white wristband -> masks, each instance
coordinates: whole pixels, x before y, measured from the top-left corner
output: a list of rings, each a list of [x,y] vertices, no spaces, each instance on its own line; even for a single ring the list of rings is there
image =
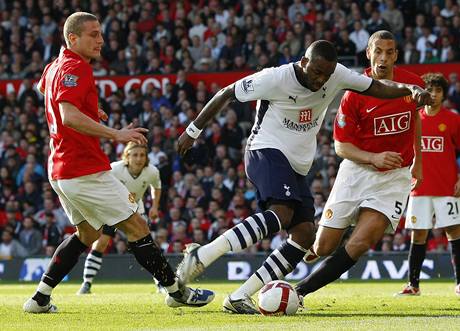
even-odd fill
[[[193,121],[187,126],[186,131],[186,132],[191,138],[196,139],[198,138],[203,130],[202,129],[198,129],[195,125]]]

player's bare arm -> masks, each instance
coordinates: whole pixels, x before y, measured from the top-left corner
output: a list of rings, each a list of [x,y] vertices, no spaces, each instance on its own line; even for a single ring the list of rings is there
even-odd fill
[[[148,139],[143,135],[149,131],[144,128],[133,128],[132,125],[129,126],[120,130],[113,129],[103,125],[93,120],[89,117],[78,110],[75,106],[70,103],[63,102],[59,104],[60,114],[64,125],[84,134],[97,137],[110,139],[124,143],[131,141],[133,141],[139,144],[146,144]]]
[[[342,158],[350,160],[357,163],[373,165],[375,167],[381,169],[393,169],[400,168],[402,164],[403,160],[400,153],[390,151],[386,151],[381,153],[374,153],[365,151],[350,143],[339,142],[337,139],[335,142],[335,148],[337,155]]]
[[[153,198],[152,199],[152,205],[149,211],[149,217],[152,221],[153,220],[158,217],[158,213],[159,205],[161,194],[161,189],[156,189],[152,187],[151,188],[151,194]]]
[[[411,167],[411,173],[413,178],[411,188],[413,190],[419,187],[423,179],[422,155],[421,148],[422,125],[420,116],[417,110],[415,113],[415,127],[414,150],[414,161]]]
[[[215,94],[213,98],[208,102],[195,120],[191,123],[194,127],[200,131],[204,128],[209,121],[211,119],[230,102],[236,99],[234,88],[234,84],[232,84],[226,87],[225,87]],[[191,148],[196,138],[194,138],[187,132],[190,128],[190,125],[184,133],[179,137],[178,146],[178,153],[182,156]]]
[[[417,103],[418,106],[427,105],[432,105],[432,100],[431,96],[429,92],[416,85],[412,85],[408,84],[400,83],[384,79],[380,80],[376,80],[374,79],[370,87],[365,91],[360,94],[371,96],[377,98],[388,99],[397,98],[409,95],[411,95],[413,100]]]

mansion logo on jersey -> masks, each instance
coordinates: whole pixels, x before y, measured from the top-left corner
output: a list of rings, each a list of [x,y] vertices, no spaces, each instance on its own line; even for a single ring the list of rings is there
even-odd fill
[[[317,118],[312,121],[308,123],[300,124],[286,118],[284,118],[283,123],[284,127],[288,129],[300,132],[306,132],[313,128],[317,127],[319,119]]]
[[[410,129],[411,116],[411,112],[407,110],[407,112],[395,114],[388,115],[374,118],[374,133],[376,136],[397,134],[406,131]]]
[[[422,136],[421,145],[421,151],[424,152],[443,152],[444,150],[444,137],[440,136]]]
[[[299,112],[299,123],[306,123],[311,122],[312,116],[312,109],[307,109]]]

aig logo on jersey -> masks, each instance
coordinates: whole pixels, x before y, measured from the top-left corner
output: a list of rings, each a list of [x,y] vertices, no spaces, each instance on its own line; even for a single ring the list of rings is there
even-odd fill
[[[407,112],[389,115],[374,118],[374,134],[377,136],[386,135],[390,135],[397,134],[409,130],[410,126],[411,118],[411,112],[407,110]]]
[[[443,152],[444,150],[444,137],[434,136],[422,136],[421,145],[422,152]]]
[[[311,122],[312,118],[312,109],[307,109],[299,112],[299,123],[306,123]]]

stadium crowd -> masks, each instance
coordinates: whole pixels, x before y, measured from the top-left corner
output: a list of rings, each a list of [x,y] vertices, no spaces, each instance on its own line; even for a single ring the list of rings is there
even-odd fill
[[[365,49],[370,34],[381,29],[392,30],[400,42],[399,63],[434,63],[459,61],[460,29],[460,5],[455,1],[333,1],[329,0],[319,1],[190,1],[45,1],[41,0],[13,1],[0,0],[0,79],[24,79],[24,89],[19,93],[0,94],[0,259],[44,254],[51,256],[60,241],[74,231],[47,180],[48,133],[42,98],[34,88],[33,81],[39,78],[45,65],[56,57],[62,44],[62,29],[65,18],[74,11],[85,10],[96,14],[102,22],[105,41],[102,59],[93,63],[95,76],[151,74],[177,74],[177,80],[163,91],[150,86],[143,95],[139,89],[132,89],[125,95],[120,91],[100,101],[102,107],[109,115],[108,126],[120,128],[130,123],[149,128],[149,161],[160,170],[163,188],[160,217],[150,223],[156,241],[166,252],[178,253],[190,242],[206,243],[254,212],[256,207],[254,188],[246,178],[242,158],[246,140],[255,114],[250,104],[233,103],[212,123],[185,158],[179,158],[175,148],[177,138],[210,98],[221,87],[200,82],[195,86],[187,81],[187,73],[198,71],[258,70],[265,67],[282,65],[299,59],[308,45],[316,39],[326,39],[336,43],[341,62],[348,65],[366,66]],[[309,176],[318,220],[336,175],[340,159],[335,155],[332,138],[333,110],[319,133],[316,161]],[[374,249],[386,252],[408,250],[409,234],[400,228],[395,235],[387,235]],[[448,106],[460,111],[460,82],[454,73],[450,78]],[[433,230],[427,248],[432,251],[446,251],[449,243],[441,231]],[[250,251],[269,252],[287,237],[284,233],[265,239]],[[103,149],[112,162],[119,159],[124,146],[103,140]],[[121,254],[127,253],[126,239],[118,231],[107,252]],[[146,196],[146,207],[150,207],[151,197]]]

